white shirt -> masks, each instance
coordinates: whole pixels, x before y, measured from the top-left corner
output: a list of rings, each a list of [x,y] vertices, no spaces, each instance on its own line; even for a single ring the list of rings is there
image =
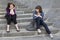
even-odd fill
[[[14,12],[12,8],[10,11],[10,14],[14,14]]]
[[[42,17],[40,14],[39,16],[35,14],[34,16],[38,17]]]

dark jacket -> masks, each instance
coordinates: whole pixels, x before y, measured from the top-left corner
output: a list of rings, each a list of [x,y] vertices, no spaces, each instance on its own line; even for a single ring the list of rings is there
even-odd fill
[[[38,13],[35,11],[33,13],[33,19],[34,19],[38,18],[34,15]],[[42,11],[40,15],[42,16],[42,20],[44,16],[44,13]]]
[[[6,9],[5,19],[6,18],[11,17],[10,10],[11,9]],[[15,9],[13,10],[15,14],[13,14],[17,17]]]
[[[6,14],[9,15],[10,15],[10,9],[6,9]],[[16,15],[15,9],[13,10]]]

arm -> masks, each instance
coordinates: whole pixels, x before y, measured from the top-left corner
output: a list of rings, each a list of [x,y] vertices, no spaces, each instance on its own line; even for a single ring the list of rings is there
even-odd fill
[[[33,11],[33,19],[37,18],[36,11]]]
[[[42,17],[43,19],[44,17],[44,13],[43,11],[41,15]]]
[[[9,14],[10,12],[10,10],[8,9],[6,9],[6,14]]]

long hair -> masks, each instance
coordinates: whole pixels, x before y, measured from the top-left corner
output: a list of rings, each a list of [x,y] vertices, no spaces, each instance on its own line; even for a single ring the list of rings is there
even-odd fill
[[[42,13],[42,8],[39,4],[38,7],[37,5],[35,9],[39,9],[39,12]]]
[[[7,8],[5,9],[9,9],[11,4],[15,7],[16,6],[12,3],[8,3]]]

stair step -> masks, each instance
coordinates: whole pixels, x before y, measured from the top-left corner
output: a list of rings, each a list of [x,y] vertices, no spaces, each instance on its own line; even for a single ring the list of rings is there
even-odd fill
[[[17,18],[17,22],[19,23],[28,22],[32,22],[33,20],[32,19],[34,18],[31,17],[27,17],[29,18]],[[6,19],[0,19],[0,24],[5,24],[6,23]]]
[[[16,11],[17,16],[19,14],[21,14],[26,15],[24,14],[28,15],[29,14],[34,14],[32,12],[30,13],[24,13],[24,11]],[[0,12],[0,15],[5,15],[7,13],[5,12]]]
[[[17,14],[24,14],[24,11],[16,11]],[[4,15],[6,12],[7,11],[1,12],[0,10],[0,15]]]
[[[28,8],[28,6],[22,5],[16,5],[16,7],[21,8]],[[6,8],[7,6],[7,4],[2,4],[1,3],[0,8]]]
[[[30,28],[34,29],[35,28],[31,22],[24,22],[22,23],[18,23],[19,28],[24,28],[29,29]],[[0,24],[0,30],[2,30],[6,29],[6,25],[8,24],[4,23],[6,24]],[[15,29],[15,28],[14,24],[11,24],[11,29]],[[45,23],[49,26],[54,25],[51,23]]]
[[[32,10],[34,9],[28,8],[16,8],[16,11],[24,11],[26,13],[32,13],[33,11]],[[0,8],[1,12],[6,11],[6,9],[1,9]]]
[[[32,13],[33,11],[33,9],[31,8],[18,8],[18,10],[23,11],[25,12],[23,13]]]
[[[23,22],[31,22],[33,18],[32,17],[28,17],[26,18],[17,18],[17,22],[20,22],[18,23]],[[6,19],[0,19],[0,23],[6,23]]]
[[[31,13],[27,14],[17,14],[17,18],[22,18],[33,17],[33,14],[29,14]],[[0,15],[0,18],[3,19],[5,18],[5,15]]]
[[[29,31],[25,29],[21,29],[20,32],[16,32],[16,30],[10,30],[10,33],[7,33],[6,30],[0,30],[0,37],[11,37],[22,36],[32,36],[33,34],[33,36],[37,34],[38,36],[37,31]],[[52,34],[54,34],[58,33],[58,30],[52,30]],[[46,30],[42,30],[42,33],[40,35],[44,34],[48,34],[44,31]]]

